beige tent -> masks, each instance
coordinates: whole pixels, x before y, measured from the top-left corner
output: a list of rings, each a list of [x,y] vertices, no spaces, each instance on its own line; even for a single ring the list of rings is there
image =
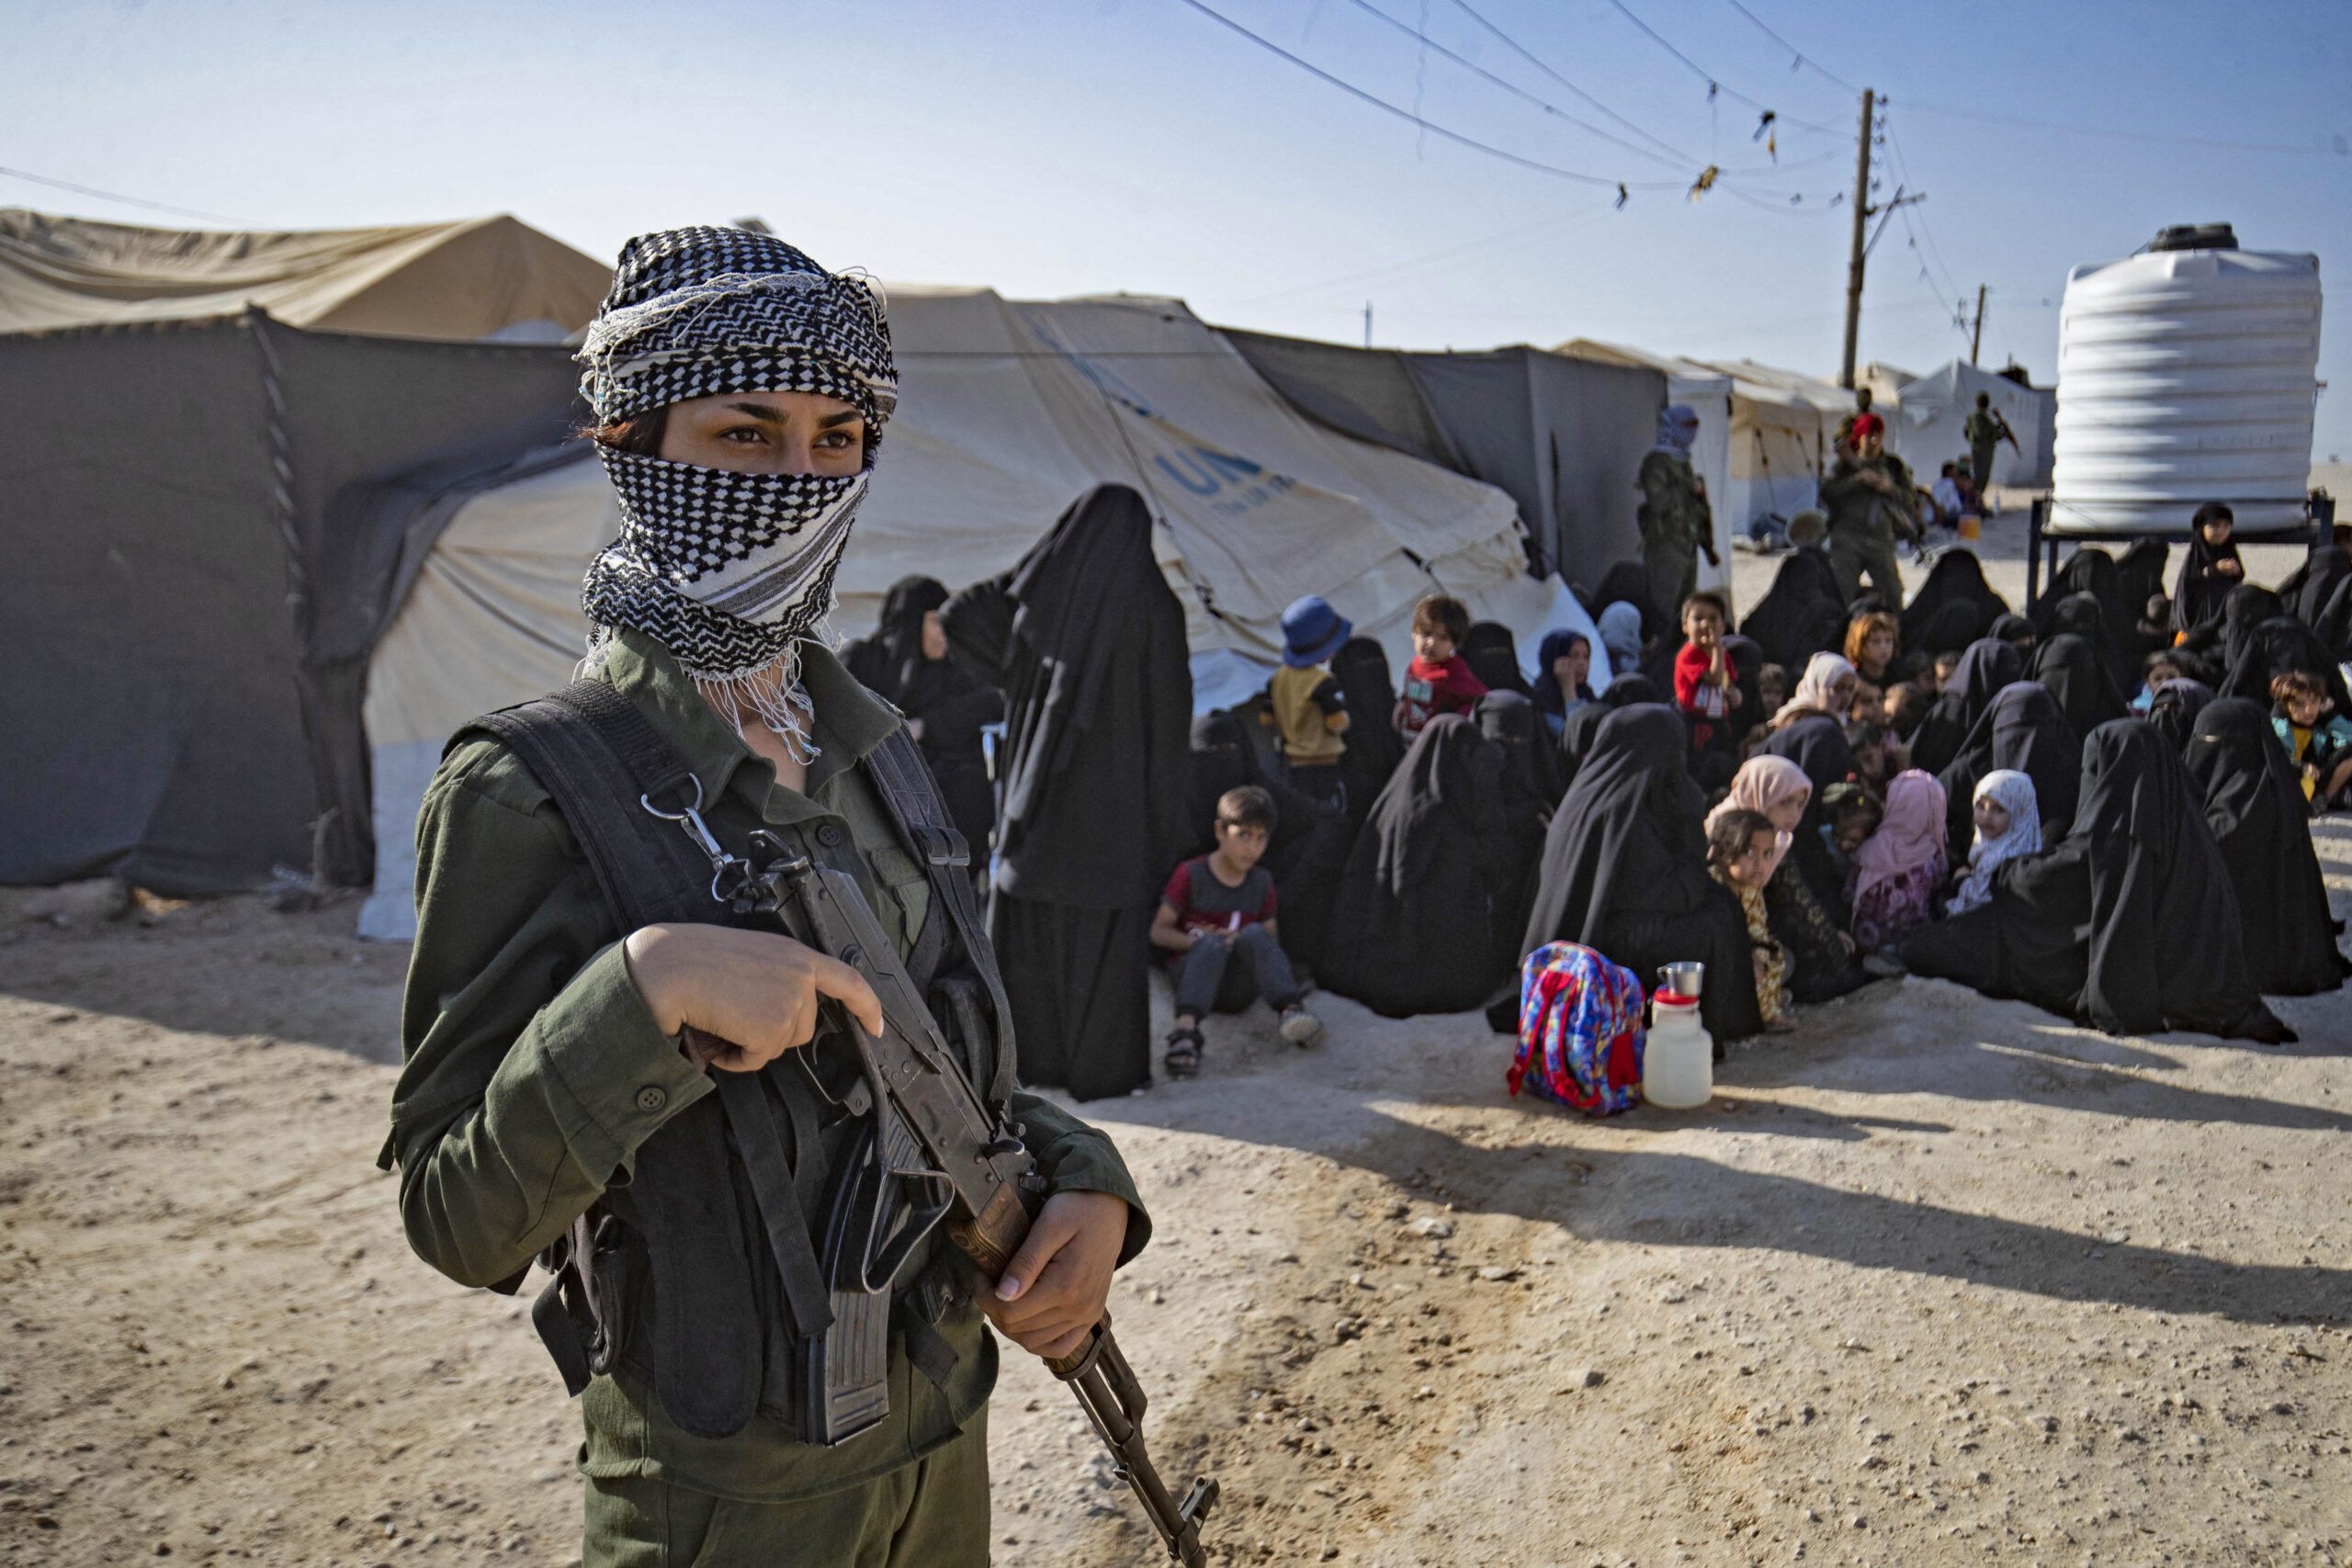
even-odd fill
[[[1730,412],[1726,481],[1716,512],[1719,525],[1741,531],[1756,517],[1771,513],[1783,518],[1815,503],[1818,480],[1824,475],[1839,420],[1854,408],[1853,394],[1813,377],[1747,360],[1702,361],[1656,354],[1619,344],[1579,339],[1561,344],[1555,352],[1612,363],[1654,366],[1667,370],[1671,378],[1729,378]]]
[[[309,330],[448,340],[518,337],[552,341],[587,322],[609,283],[608,266],[508,216],[403,227],[287,232],[179,231],[137,227],[0,209],[0,333],[42,332],[91,325],[190,321],[236,316],[255,305],[281,322]]]

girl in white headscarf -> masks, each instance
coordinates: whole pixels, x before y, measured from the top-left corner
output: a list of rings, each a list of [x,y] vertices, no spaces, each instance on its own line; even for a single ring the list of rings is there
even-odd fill
[[[1994,770],[1980,780],[1972,797],[1975,830],[1970,859],[1946,912],[1955,915],[1989,902],[1992,873],[2006,862],[2039,852],[2042,847],[2040,815],[2036,793],[2030,775],[2013,770]]]
[[[1855,667],[1842,656],[1826,651],[1814,654],[1785,705],[1774,717],[1773,728],[1782,728],[1803,717],[1821,714],[1843,722],[1853,701],[1859,679]]]

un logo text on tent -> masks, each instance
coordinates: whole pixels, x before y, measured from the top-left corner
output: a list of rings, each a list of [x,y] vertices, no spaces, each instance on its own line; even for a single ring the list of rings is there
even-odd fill
[[[1185,451],[1153,457],[1153,463],[1185,491],[1205,499],[1217,496],[1211,508],[1224,515],[1238,515],[1295,487],[1295,481],[1286,476],[1269,473],[1262,466],[1248,458],[1195,444]]]

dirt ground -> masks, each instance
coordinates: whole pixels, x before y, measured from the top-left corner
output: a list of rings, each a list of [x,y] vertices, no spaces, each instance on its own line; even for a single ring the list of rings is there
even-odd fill
[[[1504,1093],[1510,1043],[1468,1016],[1389,1021],[1323,997],[1329,1043],[1312,1054],[1280,1045],[1263,1012],[1214,1021],[1202,1078],[1085,1109],[1125,1149],[1159,1228],[1113,1293],[1122,1339],[1155,1404],[1147,1425],[1171,1481],[1214,1472],[1226,1496],[1207,1532],[1218,1561],[1545,1568],[1678,1563],[2331,1563],[2352,1560],[2351,1002],[2343,995],[2274,1003],[2303,1038],[2276,1050],[2187,1036],[2113,1039],[1938,982],[1900,980],[1809,1013],[1800,1032],[1731,1058],[1707,1109],[1590,1121]],[[455,1287],[409,1255],[379,1172],[404,948],[354,941],[352,903],[288,916],[249,897],[65,927],[25,918],[26,894],[0,889],[0,1562],[76,1565],[164,1557],[310,1565],[565,1563],[577,1560],[576,1418],[517,1302]],[[995,1561],[1070,1568],[1160,1560],[1062,1388],[1014,1352],[992,1412]],[[2339,916],[2352,909],[2352,820],[2318,830]]]

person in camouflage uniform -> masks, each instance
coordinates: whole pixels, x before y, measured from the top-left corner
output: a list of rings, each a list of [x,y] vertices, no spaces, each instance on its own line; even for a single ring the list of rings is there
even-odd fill
[[[1643,560],[1647,570],[1651,602],[1664,624],[1677,620],[1682,604],[1697,587],[1697,556],[1702,552],[1711,565],[1721,564],[1713,541],[1713,516],[1702,477],[1696,472],[1689,454],[1700,423],[1689,405],[1673,404],[1660,413],[1657,446],[1644,457],[1637,477]]]
[[[1840,458],[1829,478],[1819,486],[1821,502],[1828,513],[1830,556],[1841,595],[1850,603],[1859,592],[1865,573],[1893,610],[1899,610],[1905,599],[1894,547],[1896,536],[1916,536],[1918,532],[1917,494],[1908,468],[1898,457],[1885,451],[1883,423],[1876,414],[1863,413],[1857,417],[1853,431],[1855,456]]]
[[[1981,496],[1988,484],[1998,444],[2005,440],[2020,452],[2014,432],[2000,413],[1991,408],[1989,393],[1981,391],[1976,394],[1974,409],[1964,423],[1963,434],[1970,446],[1973,484]]]

